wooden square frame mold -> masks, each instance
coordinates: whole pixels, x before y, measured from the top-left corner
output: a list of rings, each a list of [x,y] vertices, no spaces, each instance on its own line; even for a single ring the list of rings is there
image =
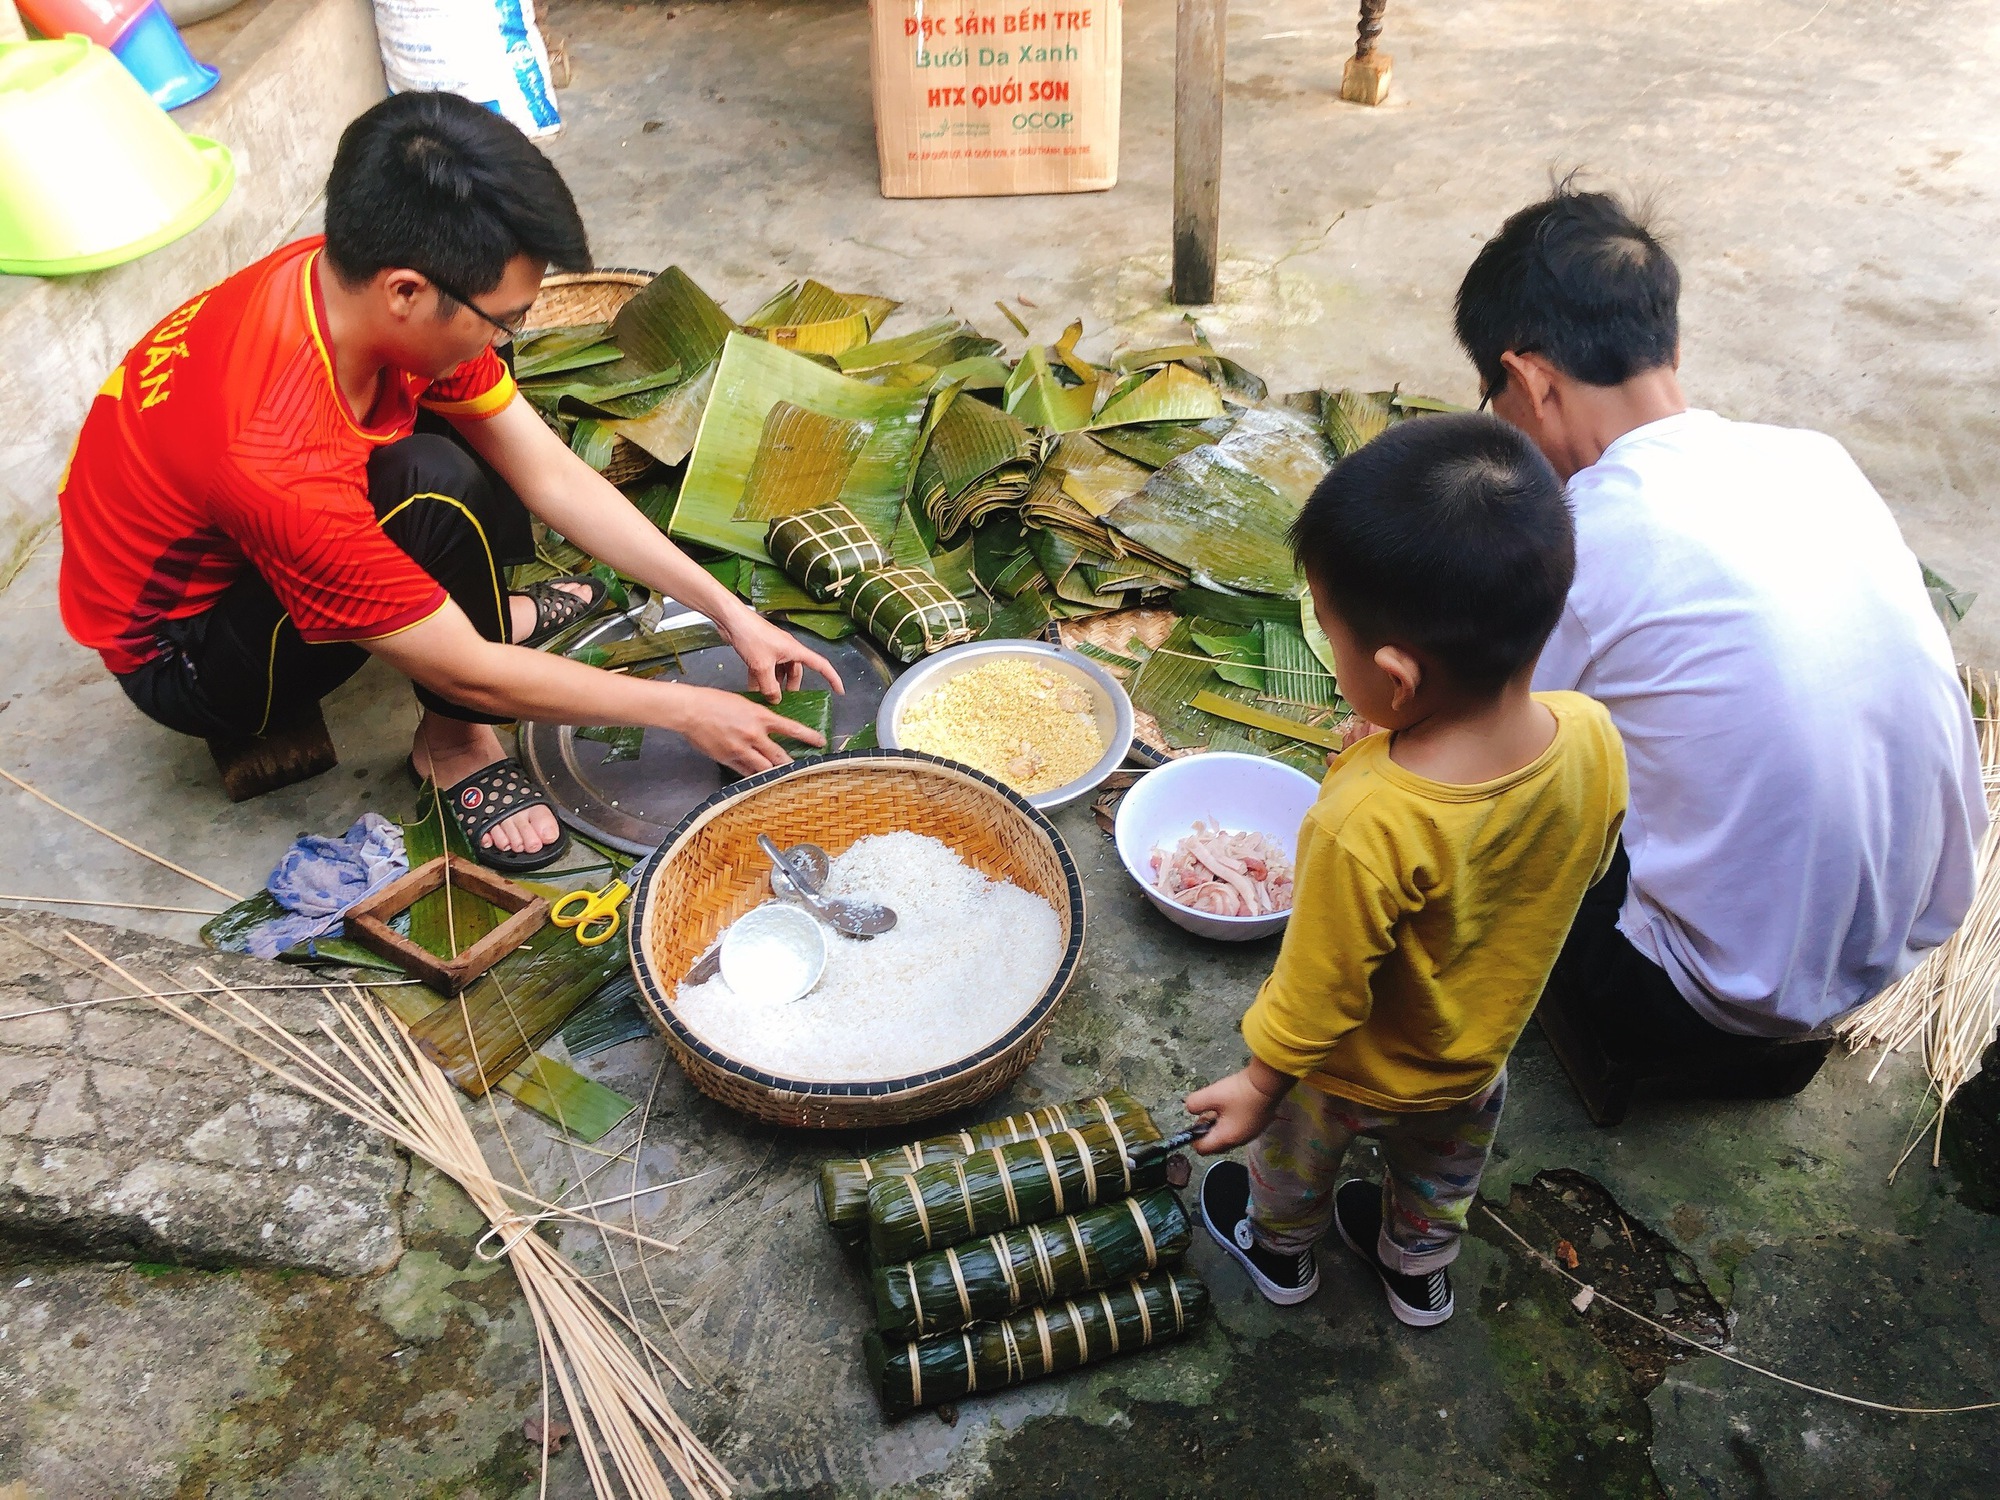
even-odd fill
[[[549,901],[473,863],[446,855],[433,859],[350,907],[345,915],[344,936],[399,967],[441,995],[455,996],[547,923],[550,907]],[[455,958],[441,958],[391,929],[387,923],[422,898],[448,885],[489,901],[512,915]]]

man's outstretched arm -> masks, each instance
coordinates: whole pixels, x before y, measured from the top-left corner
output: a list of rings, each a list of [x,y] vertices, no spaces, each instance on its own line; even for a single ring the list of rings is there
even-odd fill
[[[409,629],[358,643],[405,675],[452,702],[477,711],[520,719],[591,725],[632,725],[676,731],[710,757],[746,775],[786,763],[789,758],[771,739],[780,733],[813,745],[823,743],[819,733],[732,693],[681,683],[644,679],[594,668],[555,654],[485,640],[454,601],[447,600],[437,613]]]
[[[672,543],[610,483],[570,451],[519,396],[491,417],[458,423],[461,434],[498,472],[533,513],[593,557],[712,619],[749,668],[751,685],[775,702],[780,690],[797,689],[809,668],[839,691],[843,686],[835,670],[819,655],[763,619]]]

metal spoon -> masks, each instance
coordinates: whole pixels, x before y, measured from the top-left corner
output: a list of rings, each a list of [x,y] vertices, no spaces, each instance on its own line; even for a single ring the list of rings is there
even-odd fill
[[[844,935],[859,938],[871,937],[890,931],[897,923],[896,913],[888,907],[875,903],[820,896],[808,890],[809,879],[804,869],[794,864],[767,835],[758,834],[759,847],[778,869],[786,875],[797,889],[797,900],[822,921]]]
[[[830,858],[824,849],[812,843],[802,843],[785,850],[789,862],[808,878],[810,891],[817,894],[830,874]],[[719,939],[704,952],[682,982],[696,987],[714,978],[720,971],[721,944]],[[782,870],[774,868],[771,877],[772,892],[781,899],[792,899],[794,888]]]
[[[801,843],[792,846],[785,851],[788,862],[807,877],[806,890],[814,895],[820,893],[830,875],[831,861],[825,850],[816,844]],[[774,866],[769,878],[773,893],[782,899],[789,899],[796,889],[784,871]]]

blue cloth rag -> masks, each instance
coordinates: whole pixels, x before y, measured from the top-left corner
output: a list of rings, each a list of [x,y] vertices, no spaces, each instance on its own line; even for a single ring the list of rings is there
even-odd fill
[[[379,814],[370,811],[357,820],[341,838],[304,834],[289,847],[267,879],[266,889],[288,913],[264,923],[247,934],[248,952],[269,959],[298,944],[336,929],[346,909],[408,870],[401,828]]]

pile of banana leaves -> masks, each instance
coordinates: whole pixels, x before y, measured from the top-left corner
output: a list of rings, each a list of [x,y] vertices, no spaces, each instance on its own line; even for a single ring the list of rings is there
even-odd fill
[[[979,637],[1034,637],[1138,608],[1174,613],[1165,637],[1122,636],[1109,618],[1077,644],[1127,679],[1147,739],[1159,750],[1236,749],[1276,756],[1317,774],[1345,710],[1286,533],[1320,476],[1394,421],[1449,405],[1395,391],[1318,390],[1275,398],[1257,376],[1215,350],[1190,318],[1185,341],[1094,363],[1079,355],[1080,321],[1048,347],[1032,342],[1010,361],[1001,343],[956,317],[884,337],[895,301],[795,282],[738,325],[680,268],[659,275],[607,324],[534,330],[515,340],[515,371],[524,395],[587,462],[603,471],[627,442],[654,461],[626,488],[639,508],[756,608],[833,641],[857,628],[835,604],[816,599],[775,564],[764,542],[773,522],[839,501],[863,524],[895,566],[923,570],[959,600]],[[518,579],[592,567],[594,560],[553,536]]]

